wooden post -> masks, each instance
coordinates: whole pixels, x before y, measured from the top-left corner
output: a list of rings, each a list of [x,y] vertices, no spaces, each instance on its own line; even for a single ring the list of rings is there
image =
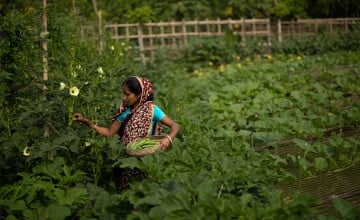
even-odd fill
[[[77,14],[75,1],[76,0],[72,0],[72,6],[74,15],[76,15]]]
[[[346,19],[344,20],[344,24],[345,28],[344,26],[345,30],[345,33],[348,33],[348,20]]]
[[[231,22],[231,21],[230,17],[228,20],[228,24],[229,30],[233,30]]]
[[[125,33],[126,35],[126,39],[129,40],[129,34],[130,36],[129,29],[129,23],[126,23]]]
[[[84,27],[82,24],[80,27],[80,35],[82,40],[85,40],[85,36]]]
[[[148,25],[149,29],[149,36],[150,34],[149,42],[150,52],[151,60],[154,60],[154,55],[153,40],[153,34],[152,27],[154,27],[150,25],[149,27]]]
[[[48,80],[48,58],[47,60],[48,46],[47,41],[46,39],[48,34],[47,29],[47,16],[46,14],[47,0],[43,0],[43,4],[42,19],[42,29],[41,38],[43,38],[41,43],[43,52],[42,54],[43,70],[43,80],[46,81]]]
[[[246,26],[245,19],[243,18],[241,18],[241,36],[242,46],[245,46],[246,44],[246,29],[245,24]]]
[[[183,42],[185,46],[187,43],[187,32],[185,22],[186,21],[182,20],[182,28]]]
[[[47,81],[48,79],[48,50],[47,37],[48,33],[47,28],[47,16],[46,12],[47,4],[47,0],[43,0],[42,20],[42,30],[41,34],[42,42],[41,44],[42,48],[42,52],[43,72],[43,81]],[[49,137],[50,133],[50,129],[48,123],[45,123],[44,128],[43,126],[44,132],[44,136],[45,138]],[[47,88],[45,84],[43,86],[43,91],[47,90]],[[46,99],[46,97],[43,98]]]
[[[256,19],[254,18],[251,19],[252,27],[252,37],[256,40],[257,39],[256,34]]]
[[[222,31],[220,20],[220,18],[217,18],[218,34],[219,35],[221,35]]]
[[[170,24],[171,26],[171,48],[176,48],[176,44],[175,25],[173,19]]]
[[[99,45],[100,53],[102,53],[104,48],[103,36],[102,27],[102,16],[101,11],[102,10],[98,11],[98,24],[99,40],[98,38],[99,42]]]
[[[114,31],[116,42],[120,41],[119,40],[118,26],[117,23],[114,23]]]
[[[278,42],[281,43],[282,41],[282,30],[281,19],[277,19],[277,30]]]
[[[210,37],[210,32],[209,21],[210,20],[206,19],[206,35],[209,35]]]
[[[270,46],[271,44],[271,29],[270,24],[270,20],[268,17],[267,21],[266,25],[267,23],[267,35],[268,47],[271,48]]]
[[[195,31],[195,35],[199,35],[199,31],[198,33],[199,29],[199,22],[197,18],[196,20]]]
[[[329,30],[331,34],[333,31],[333,27],[332,29],[333,25],[333,21],[335,20],[330,19],[329,22]]]
[[[159,22],[161,23],[160,26],[161,24],[160,31],[161,45],[162,46],[166,45],[165,44],[165,41],[163,37],[164,33],[164,27],[163,22]]]
[[[143,33],[142,24],[138,23],[137,28],[138,35],[137,38],[138,36],[138,41],[140,53],[141,60],[143,65],[147,64],[146,63],[145,55],[144,54],[144,50]]]

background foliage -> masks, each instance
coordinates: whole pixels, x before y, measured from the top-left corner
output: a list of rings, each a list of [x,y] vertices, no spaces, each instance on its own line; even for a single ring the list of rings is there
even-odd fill
[[[301,18],[352,17],[358,17],[360,12],[360,7],[356,0],[347,0],[343,1],[333,0],[318,0],[314,1],[308,0],[208,0],[199,0],[195,1],[191,0],[156,0],[152,1],[142,0],[121,1],[103,0],[99,1],[85,0],[72,1],[72,0],[64,1],[49,1],[49,3],[55,6],[58,11],[72,11],[88,20],[95,20],[97,17],[95,10],[101,10],[104,18],[107,22],[130,23],[139,22],[179,20],[212,19],[226,19],[230,18],[234,19],[247,18],[267,18],[269,17],[287,19]],[[0,10],[5,11],[13,9],[28,11],[33,11],[41,5],[41,1],[20,0],[12,1],[2,0],[0,4]]]

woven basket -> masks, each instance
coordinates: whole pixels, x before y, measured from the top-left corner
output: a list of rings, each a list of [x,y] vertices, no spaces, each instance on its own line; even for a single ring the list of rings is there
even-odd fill
[[[135,156],[139,157],[144,156],[150,154],[154,154],[155,151],[159,149],[160,143],[159,144],[152,147],[147,148],[143,149],[136,150],[128,148],[129,144],[131,144],[130,142],[126,147],[126,153],[131,156]],[[163,136],[152,136],[150,137],[145,137],[147,138],[160,140],[161,139],[165,137]],[[138,141],[140,139],[138,139],[134,141]]]

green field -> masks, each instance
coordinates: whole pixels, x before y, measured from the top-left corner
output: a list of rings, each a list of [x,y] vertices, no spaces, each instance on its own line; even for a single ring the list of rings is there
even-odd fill
[[[11,88],[3,84],[1,140],[0,148],[1,164],[0,210],[2,219],[214,219],[354,219],[359,216],[359,202],[360,178],[358,174],[360,150],[359,128],[360,116],[360,52],[335,52],[316,56],[292,55],[268,55],[253,57],[235,57],[233,63],[220,65],[210,63],[190,70],[177,63],[163,63],[146,71],[141,68],[131,73],[126,68],[137,63],[118,65],[100,60],[95,63],[83,58],[71,57],[65,72],[56,67],[46,85],[48,90],[42,91],[41,81],[27,83],[28,77],[13,84],[17,89],[10,100]],[[81,112],[99,124],[108,125],[121,97],[120,89],[121,81],[135,72],[149,77],[155,85],[155,101],[170,116],[181,125],[181,130],[169,151],[138,159],[126,156],[124,144],[118,143],[117,137],[107,139],[70,120],[74,112]],[[137,167],[149,174],[142,182],[133,182],[129,190],[117,192],[112,177],[113,166]],[[59,89],[61,82],[65,84],[64,88]],[[79,94],[74,90],[73,85],[79,89]]]

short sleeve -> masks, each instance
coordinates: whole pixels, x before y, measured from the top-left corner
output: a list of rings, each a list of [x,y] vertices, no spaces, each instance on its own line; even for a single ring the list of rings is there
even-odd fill
[[[154,114],[153,119],[155,122],[160,121],[166,116],[166,115],[161,108],[159,108],[156,104],[154,107]]]
[[[130,113],[130,108],[128,108],[116,118],[117,121],[122,122],[126,116]]]

